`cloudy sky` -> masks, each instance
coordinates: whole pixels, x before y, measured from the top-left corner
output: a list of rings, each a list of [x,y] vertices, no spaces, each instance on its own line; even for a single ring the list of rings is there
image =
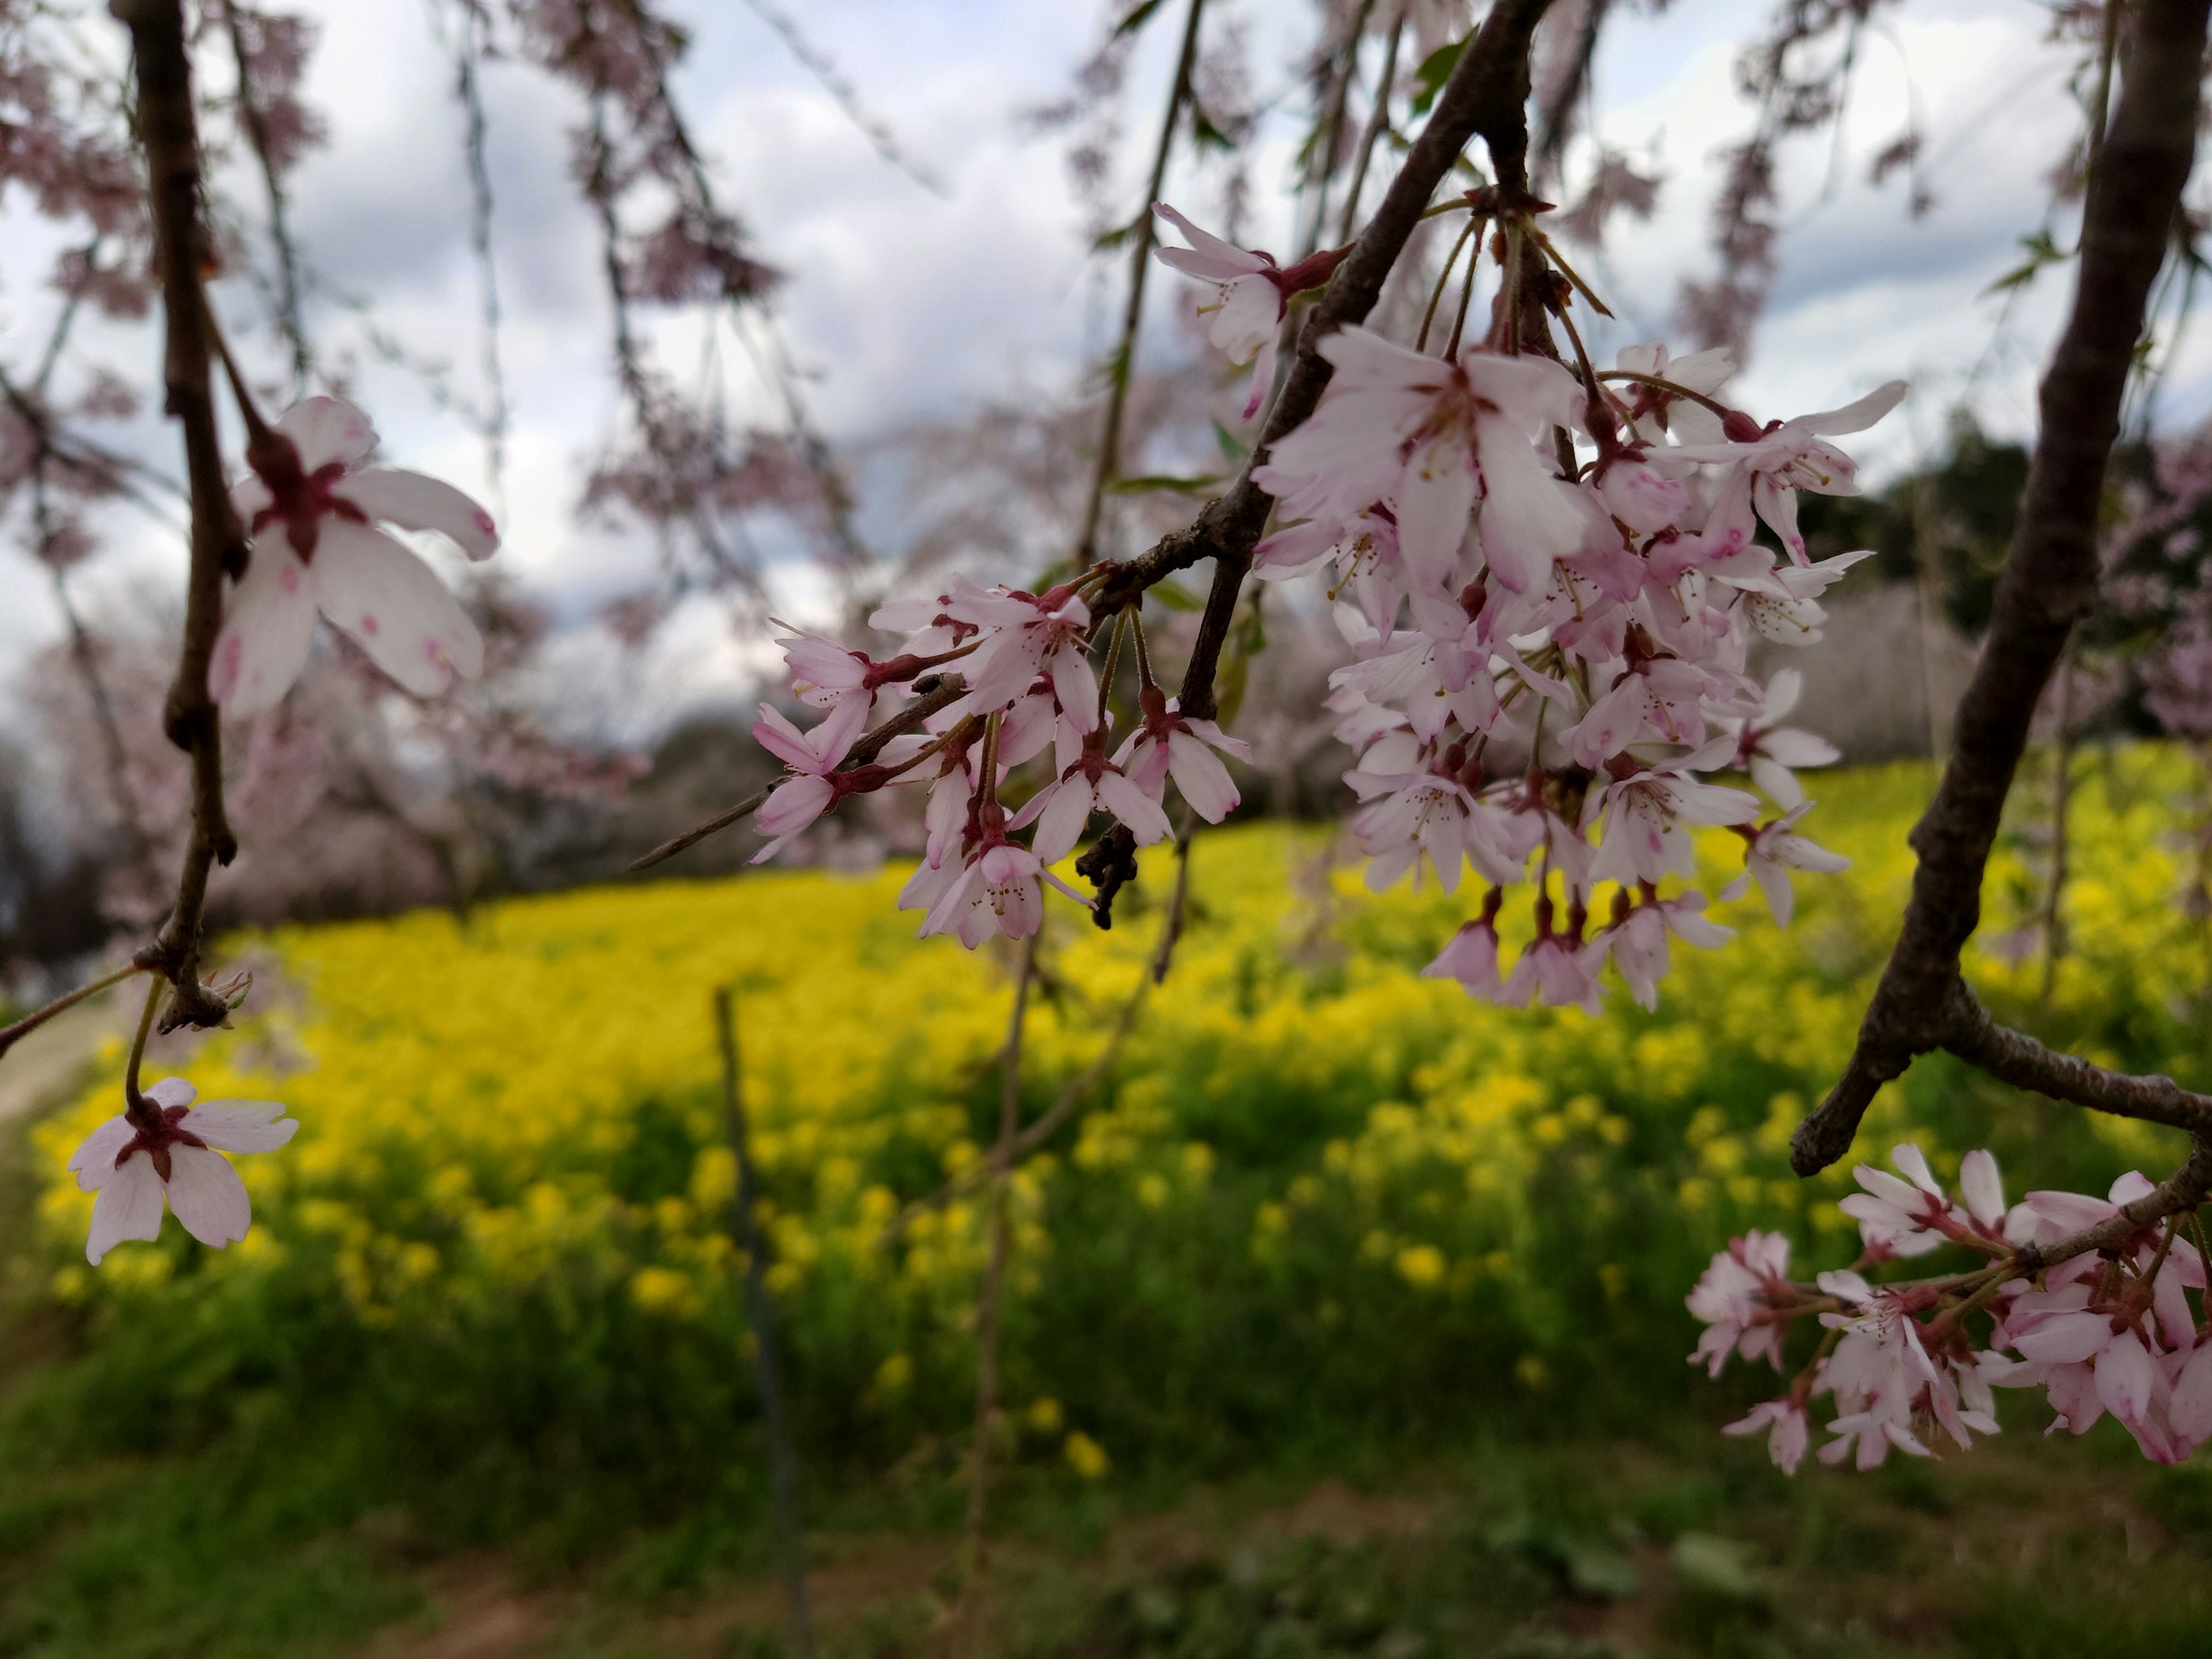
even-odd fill
[[[1101,350],[1123,269],[1090,258],[1057,138],[1032,133],[1021,112],[1062,93],[1101,27],[1083,0],[808,0],[803,27],[945,190],[934,194],[890,167],[761,16],[744,4],[675,0],[696,38],[678,83],[725,194],[788,279],[778,312],[823,428],[851,445],[1021,385],[1065,386]],[[2045,44],[2046,12],[2021,0],[1908,0],[1864,40],[1841,141],[1809,144],[1790,159],[1781,279],[1739,394],[1762,417],[1832,406],[1890,377],[1912,379],[1914,399],[1862,449],[1878,477],[1939,442],[1945,411],[1966,397],[1996,430],[2029,433],[2034,368],[2064,301],[2063,279],[2048,278],[2008,313],[1982,294],[2045,215],[2045,176],[2070,132],[2067,52]],[[595,231],[566,178],[572,98],[526,65],[498,64],[486,75],[513,433],[500,507],[511,565],[570,617],[650,578],[652,550],[574,522],[581,461],[614,418]],[[476,274],[467,254],[468,189],[447,63],[426,7],[307,0],[324,30],[309,88],[331,131],[295,180],[298,235],[325,290],[366,299],[379,325],[418,358],[444,360],[461,395],[476,391]],[[1667,179],[1656,219],[1614,235],[1601,279],[1633,333],[1664,335],[1680,279],[1710,268],[1705,232],[1720,149],[1748,126],[1731,64],[1771,0],[1702,0],[1611,26],[1595,92],[1605,141],[1656,165]],[[1254,165],[1255,240],[1282,245],[1305,9],[1250,0],[1215,0],[1210,14],[1249,29],[1258,93],[1278,104]],[[371,364],[360,378],[393,460],[489,492],[480,441],[409,372]],[[36,345],[45,239],[14,201],[0,205],[0,356],[20,364]],[[741,663],[705,611],[678,629],[656,669],[663,701],[723,682]],[[144,524],[117,520],[114,550],[87,580],[96,598],[172,580],[174,543]],[[1914,112],[1922,121],[1933,212],[1911,220],[1899,180],[1871,188],[1866,164]],[[1132,130],[1149,131],[1169,75],[1176,18],[1164,15],[1131,65]],[[20,602],[0,610],[0,656],[18,659],[57,625],[28,564],[18,563]],[[1147,350],[1185,351],[1173,279],[1156,283]],[[86,353],[152,367],[151,333],[88,334]],[[2203,411],[2208,359],[2185,360],[2169,404],[2177,419]],[[342,345],[353,326],[328,302],[316,311],[317,332]],[[1215,184],[1182,176],[1168,193],[1208,207]],[[161,458],[174,441],[148,425],[131,442]],[[1130,155],[1121,192],[1135,207],[1138,158]],[[739,373],[730,382],[740,404],[762,393]]]

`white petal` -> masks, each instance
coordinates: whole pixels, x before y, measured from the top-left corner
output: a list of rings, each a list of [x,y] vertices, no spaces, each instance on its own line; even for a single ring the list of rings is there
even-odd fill
[[[251,1203],[242,1181],[227,1158],[216,1151],[179,1145],[171,1148],[172,1172],[167,1192],[170,1206],[187,1231],[204,1244],[220,1249],[245,1237],[251,1221]]]
[[[73,1152],[65,1167],[76,1176],[80,1190],[92,1191],[104,1187],[116,1174],[115,1158],[137,1134],[126,1117],[118,1115],[98,1125]]]
[[[1960,1183],[1970,1215],[1984,1227],[1996,1228],[2002,1224],[2005,1212],[2002,1182],[1996,1161],[1990,1152],[1978,1148],[1966,1154],[1960,1165]]]
[[[1173,830],[1162,805],[1127,777],[1115,772],[1102,775],[1098,790],[1099,804],[1131,830],[1138,845],[1148,845],[1166,838]]]
[[[173,1076],[161,1079],[143,1091],[146,1097],[162,1108],[189,1107],[196,1097],[196,1087],[185,1078]]]
[[[247,574],[228,599],[225,620],[214,647],[209,672],[209,691],[225,714],[234,719],[248,718],[275,706],[295,680],[305,664],[312,636],[316,605],[313,577],[280,533],[262,537],[252,548]]]
[[[96,1266],[116,1243],[126,1240],[153,1240],[158,1237],[163,1212],[163,1187],[149,1156],[142,1152],[130,1158],[100,1190],[92,1214],[87,1247],[88,1261]]]
[[[1088,781],[1079,775],[1053,785],[1051,797],[1038,819],[1031,846],[1038,860],[1048,863],[1057,862],[1074,848],[1088,823],[1094,795]]]
[[[334,460],[349,466],[356,465],[375,449],[378,440],[369,416],[348,402],[328,396],[313,396],[293,405],[275,422],[276,428],[294,442],[302,465],[309,473]]]
[[[1459,551],[1468,528],[1476,494],[1476,480],[1465,440],[1448,432],[1421,445],[1408,460],[1399,493],[1399,530],[1401,553],[1409,571],[1425,585],[1456,589]]]
[[[343,479],[332,493],[359,506],[374,520],[388,522],[407,529],[441,532],[459,545],[471,560],[483,561],[498,550],[500,538],[490,514],[462,491],[438,479],[409,471],[371,469]]]
[[[259,1152],[276,1150],[289,1141],[300,1127],[298,1121],[284,1116],[286,1109],[281,1103],[238,1100],[209,1102],[186,1114],[179,1127],[199,1137],[210,1147],[230,1152]]]
[[[1187,803],[1207,823],[1219,823],[1238,803],[1239,795],[1223,763],[1194,736],[1179,730],[1170,732],[1168,744],[1171,775]]]
[[[1893,380],[1838,410],[1808,416],[1790,424],[1797,429],[1821,435],[1840,435],[1868,429],[1884,417],[1902,399],[1909,386],[1905,380]]]
[[[483,641],[474,624],[446,585],[417,555],[386,534],[325,518],[312,568],[316,599],[331,621],[356,641],[379,668],[417,696],[437,696],[448,689],[455,675],[472,680],[482,671]]]

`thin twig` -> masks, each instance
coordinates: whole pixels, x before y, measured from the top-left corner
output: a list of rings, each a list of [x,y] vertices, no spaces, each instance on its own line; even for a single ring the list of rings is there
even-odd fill
[[[231,41],[237,79],[236,97],[243,126],[262,173],[269,208],[269,230],[277,264],[278,325],[291,350],[294,398],[304,396],[313,364],[303,324],[300,258],[288,224],[286,197],[268,125],[252,86],[251,59],[240,24],[240,9],[234,0],[221,0],[225,29]],[[263,21],[257,13],[252,15],[257,25]]]
[[[928,719],[966,695],[966,681],[957,674],[942,674],[933,677],[938,683],[898,714],[863,735],[846,755],[845,770],[872,763],[891,740],[919,730]],[[775,787],[772,784],[632,861],[629,867],[633,872],[650,868],[722,830],[733,826],[758,809]]]
[[[1337,240],[1340,244],[1350,241],[1357,227],[1357,213],[1365,179],[1380,135],[1389,127],[1389,111],[1397,59],[1406,21],[1406,3],[1401,0],[1388,35],[1368,121],[1362,135],[1343,207]]]
[[[777,1539],[778,1564],[785,1586],[793,1659],[813,1659],[814,1644],[807,1591],[803,1524],[799,1504],[797,1455],[787,1411],[779,1353],[775,1311],[766,1282],[769,1244],[758,1223],[759,1192],[744,1103],[732,989],[726,986],[715,988],[712,999],[720,1054],[726,1129],[736,1164],[737,1180],[730,1212],[733,1241],[745,1256],[744,1297],[746,1316],[754,1337],[756,1373],[760,1391]]]
[[[134,963],[115,970],[63,995],[4,1028],[0,1028],[0,1056],[4,1056],[14,1043],[67,1010],[146,969]]]
[[[999,1344],[1001,1294],[1011,1240],[1008,1200],[1020,1106],[1020,1069],[1027,1001],[1035,968],[1038,935],[1032,933],[1023,944],[1001,1062],[1001,1096],[999,1129],[990,1160],[993,1186],[988,1252],[976,1304],[977,1381],[975,1435],[967,1504],[963,1592],[972,1590],[984,1570],[990,1439],[999,1414]]]
[[[1096,465],[1075,555],[1076,568],[1087,570],[1096,559],[1097,532],[1105,494],[1118,471],[1121,433],[1155,234],[1154,204],[1159,201],[1180,117],[1189,99],[1205,0],[1190,0],[1177,65],[1149,174],[1146,197],[1133,228],[1128,292],[1119,343],[1109,362],[1109,398]]]

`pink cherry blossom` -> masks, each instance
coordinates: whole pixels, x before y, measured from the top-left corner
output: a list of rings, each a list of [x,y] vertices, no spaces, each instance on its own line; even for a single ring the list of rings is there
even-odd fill
[[[1794,668],[1778,669],[1770,681],[1759,714],[1738,725],[1735,764],[1748,771],[1758,787],[1784,811],[1800,805],[1806,799],[1794,769],[1830,765],[1841,757],[1838,750],[1825,738],[1778,724],[1794,709],[1802,693],[1802,674]]]
[[[1742,1419],[1724,1425],[1722,1432],[1738,1437],[1755,1433],[1764,1427],[1768,1432],[1768,1450],[1772,1462],[1786,1474],[1794,1475],[1808,1448],[1811,1425],[1803,1403],[1791,1396],[1761,1402]]]
[[[464,608],[420,556],[376,526],[440,533],[476,560],[495,552],[499,537],[489,514],[458,489],[421,474],[361,465],[378,441],[366,415],[340,399],[319,396],[293,406],[253,454],[257,471],[234,488],[234,507],[249,528],[251,558],[246,574],[230,594],[210,667],[209,690],[227,714],[243,719],[275,706],[305,665],[317,611],[353,639],[383,672],[417,696],[434,696],[482,671],[483,640]]]
[[[750,860],[758,864],[773,857],[844,796],[878,788],[887,777],[886,769],[879,764],[840,773],[838,766],[857,738],[867,708],[865,700],[849,699],[811,732],[803,732],[770,706],[763,704],[751,730],[755,739],[792,769],[795,775],[777,784],[755,816],[756,828],[772,838]]]
[[[1863,1241],[1869,1249],[1888,1256],[1913,1257],[1933,1250],[1966,1230],[1965,1219],[1935,1181],[1919,1146],[1905,1143],[1893,1149],[1892,1161],[1906,1180],[1865,1164],[1856,1165],[1853,1175],[1863,1191],[1842,1199],[1838,1208],[1859,1222]]]
[[[1481,549],[1496,580],[1516,592],[1540,592],[1549,580],[1552,562],[1577,551],[1591,523],[1591,509],[1578,490],[1559,477],[1534,446],[1554,427],[1572,423],[1582,404],[1582,391],[1562,367],[1546,358],[1506,356],[1472,348],[1449,361],[1409,351],[1363,329],[1348,328],[1328,337],[1318,348],[1338,371],[1316,414],[1276,445],[1254,479],[1272,494],[1285,495],[1341,475],[1349,493],[1334,517],[1341,524],[1376,498],[1370,483],[1380,467],[1396,518],[1401,554],[1415,584],[1449,589],[1462,580],[1460,550],[1479,498],[1482,504]],[[1325,496],[1309,516],[1327,517]]]
[[[1727,430],[1728,442],[1673,447],[1660,452],[1668,463],[1715,462],[1729,467],[1708,526],[1709,534],[1717,520],[1749,541],[1753,510],[1772,529],[1797,565],[1809,563],[1805,542],[1797,527],[1796,489],[1832,495],[1858,494],[1854,462],[1823,438],[1859,432],[1876,424],[1904,398],[1907,384],[1896,380],[1842,408],[1772,423],[1762,432],[1745,416],[1740,424],[1749,430]]]
[[[1750,881],[1758,882],[1777,925],[1787,926],[1794,909],[1794,892],[1789,875],[1791,871],[1834,872],[1850,867],[1850,860],[1821,847],[1796,832],[1796,825],[1815,803],[1804,800],[1776,820],[1758,829],[1747,842],[1746,873],[1729,884],[1721,896],[1726,900],[1740,896]]]
[[[1785,1235],[1755,1229],[1731,1240],[1727,1249],[1716,1255],[1686,1298],[1689,1312],[1707,1325],[1690,1363],[1705,1362],[1709,1376],[1717,1377],[1731,1354],[1748,1361],[1763,1356],[1779,1370],[1786,1322],[1772,1316],[1775,1309],[1787,1306],[1796,1299],[1787,1278],[1791,1244]]]
[[[87,1258],[95,1267],[119,1241],[157,1238],[166,1206],[195,1239],[218,1249],[245,1237],[251,1222],[251,1200],[235,1169],[222,1154],[272,1151],[286,1144],[300,1127],[277,1103],[227,1100],[192,1106],[196,1091],[185,1079],[169,1077],[145,1090],[145,1098],[159,1115],[159,1128],[142,1128],[121,1114],[101,1123],[78,1146],[67,1164],[82,1190],[97,1192],[87,1243]]]
[[[1235,366],[1251,362],[1255,368],[1242,415],[1249,421],[1257,411],[1272,386],[1282,321],[1293,295],[1326,283],[1344,250],[1325,250],[1291,267],[1281,268],[1267,252],[1243,250],[1196,227],[1180,212],[1164,203],[1155,203],[1152,211],[1174,226],[1191,245],[1188,248],[1160,247],[1157,257],[1177,270],[1215,285],[1214,302],[1198,306],[1198,315],[1212,317],[1208,339]]]
[[[1113,760],[1138,787],[1158,801],[1170,776],[1190,808],[1207,823],[1220,823],[1238,804],[1239,793],[1215,750],[1248,763],[1252,756],[1248,743],[1225,735],[1213,720],[1181,715],[1178,701],[1149,684],[1139,690],[1142,725],[1123,743]]]

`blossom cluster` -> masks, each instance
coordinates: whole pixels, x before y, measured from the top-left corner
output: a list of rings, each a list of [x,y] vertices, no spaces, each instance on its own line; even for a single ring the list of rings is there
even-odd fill
[[[1049,884],[1087,908],[1091,902],[1048,867],[1072,852],[1097,811],[1112,815],[1144,846],[1172,833],[1164,802],[1170,780],[1188,808],[1208,823],[1221,823],[1240,799],[1220,755],[1249,760],[1249,748],[1206,719],[1185,715],[1153,680],[1141,645],[1137,717],[1117,732],[1108,692],[1116,651],[1109,647],[1107,680],[1094,673],[1086,651],[1095,630],[1083,590],[1096,585],[1097,574],[1035,594],[956,578],[934,596],[888,602],[871,617],[872,627],[909,635],[905,651],[880,662],[823,635],[797,631],[781,641],[801,702],[826,712],[807,732],[763,704],[753,735],[792,769],[758,810],[757,826],[772,838],[754,861],[772,856],[843,797],[900,784],[927,787],[925,855],[898,898],[899,908],[923,910],[922,934],[951,933],[971,949],[995,934],[1027,939],[1042,925],[1043,887]],[[917,680],[957,663],[963,694],[883,747],[878,760],[839,769],[878,707],[902,701]],[[1005,802],[1016,769],[1046,756],[1050,774],[1012,811]],[[1035,826],[1027,846],[1013,837]]]
[[[1670,939],[1716,946],[1729,935],[1703,915],[1705,895],[1660,885],[1694,876],[1693,827],[1734,826],[1777,921],[1790,917],[1790,872],[1844,867],[1796,828],[1809,805],[1794,772],[1838,758],[1826,739],[1784,726],[1802,679],[1785,668],[1762,686],[1745,672],[1753,636],[1798,647],[1821,638],[1820,595],[1867,552],[1812,562],[1797,525],[1796,492],[1854,493],[1854,463],[1826,439],[1870,427],[1904,394],[1894,381],[1844,409],[1764,425],[1716,399],[1734,364],[1724,350],[1673,358],[1657,343],[1623,350],[1614,375],[1573,372],[1509,332],[1436,356],[1350,327],[1320,343],[1335,372],[1316,414],[1276,444],[1254,479],[1277,498],[1277,529],[1257,547],[1255,572],[1279,580],[1325,568],[1340,627],[1357,659],[1331,678],[1337,734],[1358,757],[1346,780],[1364,805],[1352,824],[1376,889],[1425,870],[1452,891],[1469,866],[1490,885],[1484,905],[1428,969],[1490,1001],[1594,1006],[1607,958],[1646,1008],[1668,967]],[[1236,355],[1249,340],[1223,338],[1233,318],[1255,335],[1283,282],[1272,263],[1240,270],[1213,238],[1192,235],[1199,253],[1162,256],[1218,283],[1213,339]],[[1535,938],[1507,973],[1500,965],[1497,918],[1507,888],[1534,880]],[[1590,902],[1609,883],[1612,913],[1591,933]],[[1710,778],[1746,773],[1759,796]],[[1753,540],[1763,521],[1784,554]]]
[[[1809,1286],[1789,1279],[1790,1240],[1753,1230],[1717,1255],[1687,1299],[1690,1310],[1707,1326],[1692,1359],[1717,1376],[1731,1357],[1766,1359],[1780,1370],[1790,1325],[1812,1317],[1828,1334],[1788,1391],[1728,1427],[1728,1433],[1766,1432],[1773,1461],[1793,1473],[1811,1441],[1810,1402],[1828,1396],[1835,1407],[1821,1460],[1875,1468],[1893,1449],[1923,1456],[1939,1432],[1966,1449],[1974,1435],[1996,1433],[1994,1388],[2042,1388],[2058,1427],[2080,1435],[2109,1412],[2155,1462],[2177,1463],[2212,1437],[2212,1335],[2187,1295],[2206,1290],[2204,1258],[2176,1218],[2151,1222],[2046,1266],[2041,1254],[2121,1217],[2122,1208],[2155,1190],[2139,1172],[2123,1176],[2102,1200],[2071,1192],[2038,1191],[2008,1208],[1996,1159],[1985,1150],[1968,1153],[1960,1164],[1958,1199],[1946,1194],[1916,1145],[1893,1149],[1894,1174],[1862,1164],[1853,1172],[1862,1189],[1840,1206],[1858,1222],[1864,1253],[1851,1268],[1821,1273]],[[1887,1261],[1919,1257],[1951,1243],[1988,1258],[1981,1269],[1899,1284],[1871,1284],[1864,1272]]]
[[[1334,675],[1328,706],[1357,758],[1346,780],[1363,805],[1352,824],[1377,890],[1411,872],[1455,890],[1469,866],[1489,884],[1486,902],[1428,969],[1494,1002],[1595,1007],[1607,959],[1646,1008],[1654,1006],[1674,939],[1710,947],[1728,939],[1693,888],[1692,830],[1727,824],[1743,838],[1747,869],[1782,922],[1791,910],[1790,872],[1844,867],[1797,828],[1809,805],[1795,771],[1838,758],[1826,740],[1784,725],[1802,680],[1785,668],[1761,684],[1746,671],[1753,637],[1802,646],[1821,637],[1821,594],[1867,552],[1812,562],[1797,523],[1797,492],[1854,493],[1855,465],[1826,439],[1870,427],[1904,395],[1895,381],[1841,410],[1764,425],[1716,398],[1734,366],[1725,351],[1674,359],[1658,344],[1630,348],[1613,373],[1573,372],[1501,323],[1483,343],[1433,356],[1352,326],[1321,342],[1334,374],[1316,413],[1273,447],[1253,480],[1275,498],[1275,529],[1255,550],[1256,574],[1278,580],[1322,568],[1354,659]],[[1218,752],[1244,758],[1244,745],[1179,711],[1155,684],[1134,616],[1091,617],[1091,572],[1039,595],[955,580],[941,594],[886,605],[873,625],[912,635],[903,653],[882,662],[816,635],[782,641],[801,700],[825,712],[811,733],[764,708],[755,734],[792,769],[759,812],[770,854],[846,795],[927,779],[928,852],[900,902],[972,946],[995,931],[1024,938],[1037,927],[1049,870],[1103,811],[1145,844],[1170,833],[1162,793],[1170,778],[1198,817],[1218,823],[1237,799]],[[1211,235],[1164,204],[1156,210],[1190,243],[1159,257],[1212,289],[1198,307],[1214,346],[1255,369],[1246,415],[1263,402],[1291,303],[1328,277],[1344,251],[1327,250],[1289,267]],[[842,764],[884,698],[957,660],[967,695],[856,768]],[[1116,739],[1109,736],[1111,668],[1128,634],[1139,641],[1139,716]],[[1498,921],[1508,888],[1533,885],[1535,938],[1508,971],[1500,964]],[[1015,811],[1000,803],[1011,769],[1050,750],[1050,776]],[[1609,885],[1611,913],[1593,924],[1593,899]],[[1759,793],[1712,779],[1741,773]],[[1764,522],[1782,550],[1753,539]]]

